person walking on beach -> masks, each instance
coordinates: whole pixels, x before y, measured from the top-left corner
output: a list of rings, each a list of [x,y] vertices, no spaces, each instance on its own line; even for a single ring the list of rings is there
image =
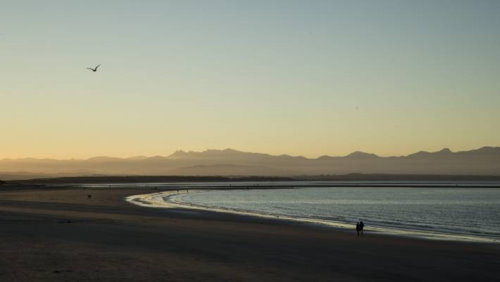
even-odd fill
[[[364,231],[364,225],[363,221],[360,221],[359,223],[361,235],[365,234],[363,233]]]
[[[360,222],[357,222],[356,224],[356,228],[357,236],[361,235],[360,234],[361,228]]]

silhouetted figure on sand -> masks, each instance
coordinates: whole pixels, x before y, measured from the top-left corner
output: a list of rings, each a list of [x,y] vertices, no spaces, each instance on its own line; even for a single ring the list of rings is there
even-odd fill
[[[364,225],[363,221],[360,221],[356,223],[356,228],[357,236],[363,235]]]

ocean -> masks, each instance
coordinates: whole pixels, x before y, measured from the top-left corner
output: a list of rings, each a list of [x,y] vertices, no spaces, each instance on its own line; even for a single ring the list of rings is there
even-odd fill
[[[500,189],[492,188],[468,188],[466,184],[459,187],[322,187],[308,187],[280,189],[204,190],[159,197],[163,201],[202,208],[288,219],[354,229],[355,223],[361,219],[365,224],[367,232],[375,232],[414,237],[422,237],[435,239],[500,242]]]

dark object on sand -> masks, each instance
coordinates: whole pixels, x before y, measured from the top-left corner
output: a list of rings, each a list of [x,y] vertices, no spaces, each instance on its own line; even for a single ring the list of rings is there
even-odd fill
[[[74,271],[72,270],[55,270],[51,272],[55,274],[66,273],[64,272],[70,273]]]
[[[90,195],[89,193],[87,197],[89,198],[87,199],[89,199],[93,198],[92,197],[91,193]]]

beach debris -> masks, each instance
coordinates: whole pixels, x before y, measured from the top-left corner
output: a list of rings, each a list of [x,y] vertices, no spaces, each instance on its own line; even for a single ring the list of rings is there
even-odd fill
[[[61,220],[57,223],[72,223],[74,222],[68,219],[66,220]]]
[[[56,274],[65,273],[65,272],[68,273],[73,272],[73,270],[53,270],[52,273]]]

